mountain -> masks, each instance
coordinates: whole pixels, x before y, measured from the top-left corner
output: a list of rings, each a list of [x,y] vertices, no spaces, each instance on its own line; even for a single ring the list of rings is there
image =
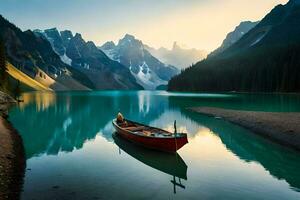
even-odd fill
[[[265,92],[300,92],[300,21],[300,0],[291,0],[286,4],[277,6],[268,14],[252,29],[239,40],[231,46],[222,52],[205,60],[200,62],[184,71],[179,75],[170,80],[168,87],[169,90],[185,91],[187,90],[196,91],[222,91]]]
[[[235,43],[243,36],[247,33],[259,23],[259,21],[255,22],[247,21],[243,21],[245,22],[241,22],[232,32],[228,33],[221,46],[210,54],[210,56],[218,54],[222,52],[231,46]]]
[[[37,80],[47,88],[58,90],[70,90],[74,89],[79,90],[84,90],[89,89],[90,83],[87,77],[79,73],[76,69],[71,69],[61,61],[59,57],[52,49],[48,41],[37,37],[29,30],[24,32],[11,23],[0,15],[0,37],[4,44],[7,60],[10,63],[15,67],[14,70],[19,74],[23,74],[27,76],[26,79],[30,79]]]
[[[79,33],[73,34],[71,31],[67,30],[59,32],[55,27],[51,29],[41,30],[34,30],[35,35],[48,40],[50,43],[53,49],[59,56],[61,61],[75,69],[89,78],[93,85],[92,89],[143,89],[136,81],[135,77],[131,74],[128,68],[121,64],[117,62],[110,59],[104,52],[97,48],[95,44],[90,41],[86,42]]]
[[[162,85],[166,85],[169,80],[175,75],[179,73],[179,70],[173,66],[164,64],[159,60],[152,55],[145,47],[143,43],[132,35],[126,34],[124,38],[120,39],[117,45],[112,42],[107,42],[100,47],[110,58],[120,63],[125,66],[127,66],[131,73],[137,80],[137,82],[141,85],[146,89],[156,89],[157,86]]]
[[[176,68],[182,69],[186,68],[191,65],[199,61],[200,60],[205,59],[208,53],[204,50],[192,49],[186,49],[181,47],[176,43],[178,42],[174,42],[171,50],[162,47],[158,49],[149,46],[145,46],[148,51],[154,56],[163,62],[178,67]]]

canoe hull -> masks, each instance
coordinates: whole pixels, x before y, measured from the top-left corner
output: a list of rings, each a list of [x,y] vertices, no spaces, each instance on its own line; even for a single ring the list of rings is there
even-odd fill
[[[132,133],[119,127],[115,122],[113,122],[113,126],[114,126],[118,135],[127,140],[150,149],[172,153],[176,152],[178,150],[186,144],[188,143],[187,136],[181,137],[176,137],[176,141],[174,137],[172,138],[162,138],[150,137],[140,136]]]

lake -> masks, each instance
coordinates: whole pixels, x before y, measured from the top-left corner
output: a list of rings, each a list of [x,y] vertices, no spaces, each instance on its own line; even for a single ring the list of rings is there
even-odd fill
[[[41,92],[23,93],[22,98],[24,102],[10,110],[10,120],[23,138],[26,154],[27,164],[22,199],[166,199],[271,199],[300,199],[300,153],[294,151],[273,143],[245,129],[222,120],[197,114],[185,108],[196,106],[212,106],[242,110],[254,110],[283,112],[287,111],[292,112],[300,111],[300,96],[295,95],[237,94],[210,94],[170,93],[163,91],[95,91],[93,92],[61,92],[55,93]],[[189,143],[179,150],[177,155],[156,152],[136,146],[116,136],[111,122],[119,110],[123,113],[126,118],[168,130],[173,132],[173,123],[176,119],[178,131],[188,133]]]

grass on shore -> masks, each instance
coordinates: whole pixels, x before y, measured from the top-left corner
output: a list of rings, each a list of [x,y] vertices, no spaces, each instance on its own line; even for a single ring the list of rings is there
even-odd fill
[[[22,83],[36,90],[46,90],[51,91],[52,89],[48,87],[47,87],[35,80],[30,77],[13,66],[12,64],[8,63],[7,64],[7,70],[8,74],[14,78],[14,79],[18,80]]]

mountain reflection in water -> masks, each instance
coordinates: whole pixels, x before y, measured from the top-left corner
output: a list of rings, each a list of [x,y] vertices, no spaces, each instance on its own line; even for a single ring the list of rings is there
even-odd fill
[[[168,104],[167,99],[162,98],[157,101],[160,103],[155,103],[156,100],[149,101],[149,95],[128,95],[122,96],[122,99],[109,96],[89,96],[78,94],[71,97],[66,93],[56,95],[52,93],[41,93],[25,94],[24,103],[20,104],[20,110],[15,110],[17,114],[13,111],[11,113],[12,118],[22,135],[25,146],[27,158],[40,155],[45,153],[49,155],[56,155],[61,151],[71,152],[75,149],[82,148],[85,141],[94,139],[99,130],[107,140],[112,141],[111,134],[113,130],[111,122],[120,109],[126,117],[129,116],[133,119],[138,119],[143,122],[148,123],[153,119],[157,117],[164,112]],[[47,98],[50,96],[56,96],[50,103]],[[32,144],[32,138],[36,141]],[[39,101],[34,100],[39,99]]]
[[[298,191],[300,190],[300,171],[297,169],[300,169],[300,156],[299,152],[286,148],[265,139],[238,126],[236,126],[222,120],[217,119],[213,120],[209,117],[203,116],[199,116],[198,114],[191,112],[187,112],[186,110],[182,110],[182,114],[194,119],[200,123],[204,126],[208,128],[216,135],[220,138],[222,142],[226,147],[230,151],[246,162],[256,162],[261,164],[271,174],[278,179],[283,179],[287,181],[292,188]],[[243,132],[243,134],[239,133]]]
[[[209,130],[209,134],[219,139],[227,151],[236,156],[244,163],[256,163],[262,167],[271,174],[273,178],[286,181],[294,191],[300,191],[300,157],[299,153],[282,147],[266,140],[242,128],[220,120],[196,114],[186,109],[187,107],[200,106],[213,106],[236,109],[274,111],[300,111],[299,96],[259,95],[254,96],[234,94],[195,95],[160,92],[134,91],[122,92],[116,91],[98,92],[28,93],[24,94],[24,102],[10,111],[10,120],[22,136],[28,160],[47,155],[57,155],[61,152],[73,152],[77,150],[84,149],[84,145],[94,140],[99,136],[109,142],[114,143],[128,154],[146,165],[165,173],[183,179],[187,179],[187,164],[192,175],[185,181],[185,185],[193,179],[193,169],[201,167],[195,165],[192,157],[200,151],[201,146],[193,146],[193,139],[199,135],[200,130]],[[190,143],[179,151],[186,162],[178,155],[176,160],[170,159],[152,152],[150,153],[139,148],[112,138],[113,129],[111,122],[119,109],[127,118],[147,124],[172,131],[174,119],[178,124],[178,131],[187,132]]]

